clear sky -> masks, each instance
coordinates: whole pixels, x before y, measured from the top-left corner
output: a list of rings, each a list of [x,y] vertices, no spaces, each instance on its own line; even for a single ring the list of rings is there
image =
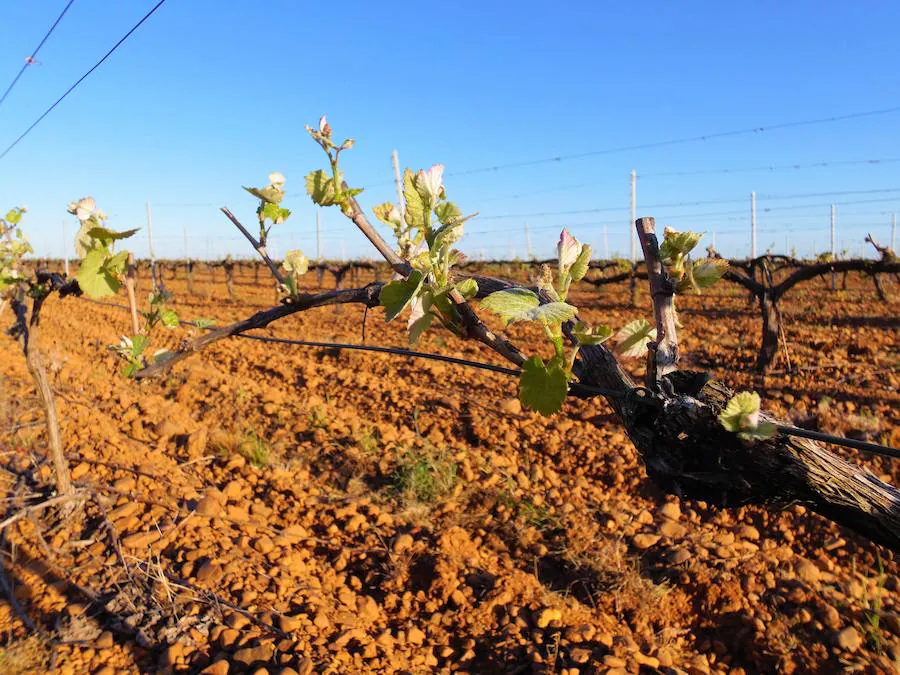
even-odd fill
[[[298,247],[315,256],[314,208],[303,191],[303,176],[325,158],[302,129],[326,112],[337,136],[357,139],[344,164],[351,185],[370,186],[360,199],[365,207],[394,198],[390,153],[397,148],[402,166],[446,165],[448,194],[465,212],[480,211],[460,245],[470,256],[526,256],[524,225],[529,225],[534,254],[550,255],[559,227],[566,225],[601,256],[608,251],[628,254],[629,172],[638,172],[638,213],[678,227],[714,232],[724,255],[746,255],[749,247],[749,192],[758,192],[759,249],[794,247],[803,255],[828,248],[829,203],[837,203],[838,247],[861,252],[867,228],[886,243],[890,236],[890,214],[900,208],[900,112],[474,173],[474,169],[900,106],[897,40],[900,4],[893,0],[854,2],[469,2],[416,3],[170,0],[0,162],[0,208],[27,204],[26,230],[41,255],[62,255],[67,202],[93,195],[118,229],[145,226],[145,202],[152,203],[157,255],[182,257],[186,226],[191,257],[251,252],[217,208],[224,204],[252,224],[255,200],[239,186],[263,184],[273,169],[285,173],[293,217],[273,235],[276,254]],[[156,3],[152,0],[77,0],[0,109],[0,153]],[[0,91],[4,90],[61,10],[66,0],[0,2]],[[334,209],[322,212],[324,256],[374,254],[355,228]],[[831,162],[823,167],[720,173],[698,171],[812,164]],[[132,246],[139,255],[147,252],[146,227]],[[862,165],[858,160],[896,160]]]

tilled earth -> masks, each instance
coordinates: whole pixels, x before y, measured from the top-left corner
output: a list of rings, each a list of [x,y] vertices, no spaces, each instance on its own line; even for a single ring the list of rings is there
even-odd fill
[[[547,419],[519,408],[512,377],[391,355],[304,348],[232,338],[189,358],[162,379],[137,383],[120,377],[123,365],[106,347],[128,331],[127,311],[69,297],[48,301],[44,311],[44,338],[73,477],[84,498],[73,511],[33,509],[4,529],[1,672],[121,673],[167,671],[223,673],[609,673],[896,672],[900,667],[900,566],[893,555],[797,506],[782,510],[754,506],[724,510],[663,494],[647,478],[637,455],[602,399],[568,402],[563,414]],[[684,367],[707,370],[736,389],[757,389],[770,410],[806,426],[900,446],[900,345],[897,338],[898,286],[884,282],[896,304],[879,303],[868,280],[851,279],[849,290],[830,292],[821,279],[796,288],[783,302],[791,373],[782,359],[765,379],[752,374],[760,331],[758,311],[737,288],[724,283],[705,296],[680,299]],[[16,343],[0,337],[0,474],[8,517],[53,495],[41,411]],[[222,271],[201,270],[188,295],[182,272],[166,283],[181,318],[232,321],[273,303],[273,288],[246,268],[235,284],[236,301],[226,301]],[[359,343],[364,309],[348,306],[293,315],[260,335]],[[631,310],[624,285],[576,290],[574,300],[588,319],[617,326],[651,312],[645,291]],[[419,348],[494,363],[494,356],[439,329],[429,331]],[[365,319],[366,343],[404,346],[403,323],[385,324],[378,309]],[[896,485],[900,464],[852,452],[853,459]],[[527,352],[546,351],[537,331],[517,326],[507,333]],[[153,348],[175,347],[190,329],[156,334]]]

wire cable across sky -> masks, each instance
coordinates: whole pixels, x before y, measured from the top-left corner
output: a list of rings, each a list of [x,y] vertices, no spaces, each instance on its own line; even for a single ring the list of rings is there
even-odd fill
[[[19,71],[0,98],[0,105],[2,105],[27,68],[35,63],[35,59],[40,50],[48,39],[74,2],[74,0],[69,0],[57,18],[41,40],[38,45],[27,58]]]
[[[159,0],[156,5],[147,12],[111,49],[95,64],[84,74],[61,96],[43,113],[14,141],[0,154],[0,159],[2,159],[21,141],[54,109],[88,77],[101,65],[148,19],[164,4],[166,0]]]

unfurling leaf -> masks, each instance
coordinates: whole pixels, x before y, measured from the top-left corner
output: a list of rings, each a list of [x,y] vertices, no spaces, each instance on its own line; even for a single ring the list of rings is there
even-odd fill
[[[425,228],[425,218],[426,208],[421,196],[416,188],[416,183],[415,176],[410,169],[406,169],[403,178],[404,186],[405,216],[406,222],[409,226],[421,229]]]
[[[456,290],[462,295],[465,300],[469,300],[476,297],[479,289],[476,280],[470,278],[456,284]]]
[[[567,272],[577,260],[582,251],[582,247],[579,241],[570,234],[566,228],[561,232],[559,241],[557,246],[558,262],[560,273],[563,274]]]
[[[426,171],[421,169],[415,176],[415,187],[423,202],[424,208],[431,209],[444,195],[444,188],[442,180],[444,168],[443,164],[434,165]]]
[[[550,415],[560,410],[567,395],[568,389],[568,382],[566,374],[555,360],[546,365],[539,356],[533,356],[523,364],[519,382],[519,399],[527,407],[544,415]]]
[[[335,204],[335,189],[333,177],[329,177],[323,170],[319,169],[311,172],[305,178],[307,192],[311,198],[313,202],[321,206],[327,206]]]
[[[283,190],[273,185],[270,185],[263,188],[248,187],[244,186],[244,189],[264,202],[278,205],[283,199],[285,195]]]
[[[390,202],[387,202],[373,207],[373,211],[379,220],[395,229],[403,226],[402,215],[396,205]]]
[[[693,266],[687,269],[687,273],[682,281],[679,285],[679,291],[683,292],[682,285],[689,284],[689,287],[698,292],[703,289],[709,288],[719,281],[728,269],[728,262],[720,258],[706,258],[706,259],[694,262]],[[683,289],[687,290],[688,286]]]
[[[92,226],[87,229],[85,233],[86,237],[94,241],[101,246],[105,247],[115,241],[129,238],[139,231],[139,228],[119,232],[100,226]],[[86,225],[92,221],[85,221]],[[91,249],[97,246],[90,246]]]
[[[446,225],[452,222],[455,222],[462,217],[462,212],[453,202],[445,201],[434,207],[434,212],[439,222]]]
[[[380,296],[380,303],[385,309],[386,320],[390,321],[397,317],[411,302],[418,292],[424,279],[422,272],[414,269],[406,280],[398,280],[390,282],[381,289]]]
[[[536,320],[546,324],[558,324],[573,319],[577,313],[577,308],[564,302],[551,302],[530,310],[525,320]]]
[[[409,334],[409,343],[412,345],[416,344],[421,335],[432,323],[434,316],[431,312],[432,300],[432,296],[430,292],[426,291],[417,296],[413,301],[411,308],[410,316],[407,323],[407,327]]]
[[[615,351],[625,358],[634,358],[642,356],[647,352],[647,343],[656,338],[656,329],[650,327],[650,325],[645,319],[638,319],[631,322],[617,332],[615,336],[616,344]]]
[[[582,322],[578,322],[574,327],[572,333],[580,345],[587,346],[602,344],[612,336],[613,332],[611,327],[603,325],[591,327]]]
[[[764,440],[773,436],[776,431],[775,424],[768,422],[760,421],[760,415],[761,403],[759,394],[755,392],[740,392],[730,399],[727,405],[718,418],[723,427],[730,432],[737,433],[739,437],[745,440]]]
[[[27,210],[21,207],[10,209],[3,219],[10,225],[15,225],[19,224],[22,218],[23,213]]]
[[[160,320],[163,325],[168,328],[174,328],[180,326],[180,321],[176,312],[171,309],[161,311]]]
[[[579,255],[573,263],[570,270],[570,276],[572,281],[579,281],[585,276],[588,270],[591,257],[592,250],[590,246],[586,244],[581,247]]]
[[[577,308],[564,302],[553,302],[541,305],[538,296],[529,289],[521,288],[512,288],[492,293],[481,302],[481,306],[498,315],[506,325],[520,321],[539,321],[546,324],[556,324],[570,320],[577,314]]]
[[[681,232],[666,228],[664,232],[664,239],[662,243],[659,247],[659,251],[662,262],[670,262],[686,255],[694,248],[702,237],[702,233],[697,233],[689,231]]]
[[[282,265],[294,278],[304,275],[308,271],[309,261],[307,257],[299,250],[291,250],[286,252]]]
[[[290,209],[284,208],[274,203],[266,202],[261,209],[261,214],[264,219],[268,219],[274,224],[282,224],[291,214]]]
[[[498,315],[503,321],[507,325],[515,321],[524,320],[528,313],[540,304],[536,294],[526,288],[513,288],[505,290],[497,291],[489,295],[481,301],[481,307]]]

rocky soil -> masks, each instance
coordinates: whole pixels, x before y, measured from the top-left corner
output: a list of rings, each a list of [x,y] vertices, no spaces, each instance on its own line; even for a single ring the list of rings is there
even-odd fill
[[[181,363],[164,379],[138,383],[121,378],[122,362],[105,348],[129,329],[126,311],[78,299],[52,300],[45,306],[45,335],[67,451],[83,501],[64,517],[57,509],[33,510],[4,529],[0,672],[119,673],[147,672],[266,673],[613,673],[896,672],[900,667],[900,566],[893,555],[795,505],[783,511],[752,506],[725,510],[663,494],[647,478],[637,456],[603,400],[571,401],[561,415],[547,419],[521,409],[508,376],[385,355],[302,348],[233,339]],[[738,289],[727,285],[679,305],[686,367],[710,371],[734,387],[758,390],[768,408],[805,426],[900,445],[900,349],[895,308],[879,304],[868,281],[853,279],[847,291],[829,292],[821,281],[800,286],[783,304],[792,373],[780,362],[765,379],[751,373],[760,332],[757,310]],[[3,336],[0,341],[0,482],[8,517],[51,496],[53,481],[45,450],[42,414],[13,339]],[[273,290],[246,270],[236,283],[237,302],[223,302],[223,272],[200,270],[190,296],[182,279],[165,279],[181,317],[232,321],[272,302]],[[350,306],[295,315],[260,334],[345,342],[361,340],[363,309]],[[646,292],[631,310],[626,285],[580,289],[573,298],[591,320],[617,325],[650,313]],[[494,362],[476,346],[435,328],[422,340],[421,349]],[[386,325],[379,310],[365,320],[368,344],[405,345],[400,323]],[[900,462],[850,453],[887,482],[900,481]],[[516,326],[510,333],[527,351],[544,350],[539,334]],[[156,337],[154,346],[177,346],[187,328]],[[897,285],[885,286],[900,301]]]

